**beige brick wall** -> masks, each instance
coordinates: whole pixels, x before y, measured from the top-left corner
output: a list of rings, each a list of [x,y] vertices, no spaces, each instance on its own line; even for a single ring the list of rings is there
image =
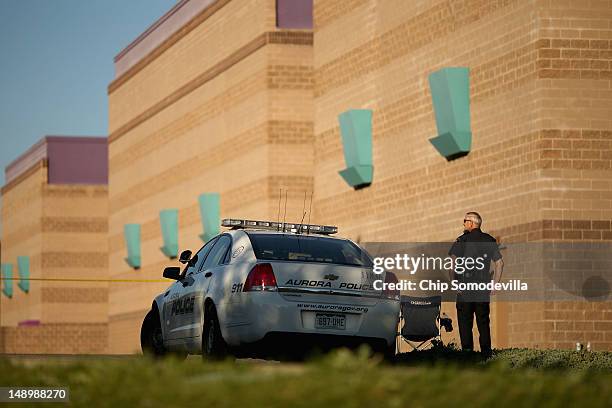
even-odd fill
[[[111,142],[109,152],[109,273],[112,278],[160,279],[164,267],[173,264],[158,249],[163,245],[159,221],[159,211],[165,208],[179,208],[179,248],[197,250],[202,244],[198,236],[202,230],[197,198],[203,192],[221,193],[221,217],[276,218],[279,188],[290,188],[287,207],[288,219],[300,219],[305,190],[312,191],[313,133],[312,33],[300,30],[283,31],[275,29],[274,0],[249,1],[234,0],[218,8],[215,13],[202,20],[187,33],[126,80],[119,77],[109,89]],[[109,286],[109,315],[110,351],[114,353],[129,353],[139,349],[140,324],[155,295],[169,286],[169,282],[155,283],[117,283]],[[125,262],[126,250],[122,227],[127,223],[142,224],[142,268],[133,271]]]
[[[191,31],[182,37],[179,42],[164,51],[158,58],[144,66],[142,70],[116,89],[111,85],[111,92],[109,98],[109,130],[111,134],[120,126],[167,96],[229,56],[238,49],[265,32],[274,30],[274,20],[270,18],[274,13],[274,1],[264,0],[252,1],[242,0],[216,2],[222,5],[219,10],[206,19],[205,23],[199,24]],[[174,75],[167,75],[170,70]]]
[[[19,180],[11,188],[3,187],[3,206],[2,210],[3,230],[1,259],[2,263],[13,263],[13,278],[18,277],[17,256],[30,255],[30,275],[33,279],[42,277],[40,254],[42,242],[42,235],[40,231],[40,215],[42,207],[42,187],[46,180],[46,168],[40,162],[23,179]],[[41,297],[40,286],[30,283],[30,293],[25,294],[17,286],[18,281],[13,281],[13,296],[10,300],[4,294],[0,295],[1,326],[16,326],[19,321],[32,319],[40,320],[42,315]]]
[[[106,353],[108,312],[108,252],[107,248],[108,220],[108,199],[107,186],[69,185],[48,185],[47,180],[47,168],[45,162],[41,162],[22,176],[3,188],[3,201],[2,220],[5,228],[2,240],[2,262],[13,263],[13,276],[18,276],[17,256],[30,256],[30,291],[26,295],[17,286],[17,280],[13,285],[13,299],[2,296],[2,314],[1,323],[4,340],[4,353]],[[32,327],[16,327],[23,320],[39,320],[41,325]]]
[[[477,210],[485,217],[484,229],[506,242],[552,240],[612,240],[608,221],[612,216],[611,153],[612,131],[612,92],[609,79],[612,13],[607,2],[509,1],[439,1],[415,2],[363,0],[338,3],[331,0],[314,0],[314,66],[315,96],[314,112],[315,190],[314,218],[317,222],[338,224],[343,234],[366,241],[447,241],[460,234],[462,215],[469,210]],[[606,333],[611,303],[585,304],[581,306],[599,308],[597,313],[577,312],[569,316],[555,312],[563,303],[540,303],[494,305],[492,327],[495,346],[570,347],[574,341],[590,341],[598,349],[612,349]],[[449,163],[439,156],[427,139],[437,135],[427,75],[445,66],[469,66],[473,143],[470,155]],[[374,182],[369,188],[353,192],[336,173],[344,167],[337,115],[350,108],[373,109],[373,142]],[[443,306],[449,315],[455,316],[453,303]]]
[[[108,327],[107,323],[81,323],[77,324],[65,323],[52,323],[39,326],[29,327],[2,327],[0,333],[5,341],[5,348],[2,352],[14,354],[105,354],[107,349]]]

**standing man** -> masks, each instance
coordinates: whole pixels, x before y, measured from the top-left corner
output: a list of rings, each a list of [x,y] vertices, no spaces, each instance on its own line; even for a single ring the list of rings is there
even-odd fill
[[[453,259],[454,268],[450,272],[450,280],[455,279],[461,282],[487,283],[493,280],[495,284],[500,281],[503,268],[503,261],[495,238],[481,231],[482,217],[476,212],[467,212],[463,221],[464,233],[456,239],[449,252]],[[479,335],[480,350],[483,356],[489,357],[491,353],[490,320],[490,291],[461,291],[457,294],[456,305],[461,345],[463,350],[473,350],[473,338],[472,334],[473,320],[475,314]],[[491,259],[494,263],[494,274],[490,273]]]

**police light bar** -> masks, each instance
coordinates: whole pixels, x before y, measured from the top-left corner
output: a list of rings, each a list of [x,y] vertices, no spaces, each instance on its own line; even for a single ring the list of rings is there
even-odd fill
[[[237,219],[223,219],[221,225],[224,227],[228,227],[234,229],[244,229],[248,228],[288,232],[311,233],[329,235],[337,233],[337,227],[333,226],[306,224],[284,223],[265,221],[247,220]]]

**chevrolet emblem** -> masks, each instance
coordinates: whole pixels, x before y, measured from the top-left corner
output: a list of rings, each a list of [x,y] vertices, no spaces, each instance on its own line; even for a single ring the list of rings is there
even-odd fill
[[[333,274],[329,274],[324,276],[324,279],[332,281],[336,280],[340,277],[338,276]]]

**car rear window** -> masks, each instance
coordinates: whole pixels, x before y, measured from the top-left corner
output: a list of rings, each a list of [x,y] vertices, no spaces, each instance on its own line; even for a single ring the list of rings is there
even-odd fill
[[[304,262],[314,262],[371,267],[372,262],[368,254],[350,241],[309,235],[254,234],[248,234],[252,244],[254,252],[257,258],[263,260],[274,260]]]

